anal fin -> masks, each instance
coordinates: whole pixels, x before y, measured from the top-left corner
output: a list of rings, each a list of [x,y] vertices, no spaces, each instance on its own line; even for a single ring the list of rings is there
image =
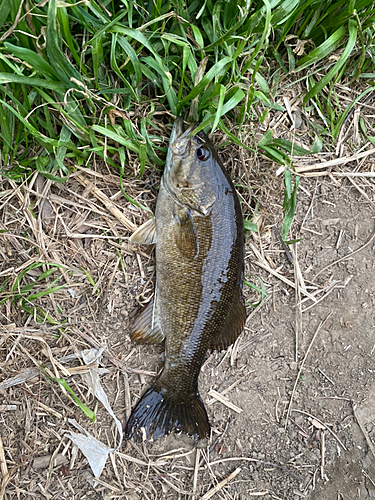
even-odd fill
[[[131,236],[128,241],[133,244],[137,244],[152,245],[156,243],[156,223],[155,218],[150,219],[139,227]]]
[[[243,329],[246,319],[246,311],[244,303],[243,298],[240,296],[230,312],[224,325],[219,335],[211,340],[210,349],[215,349],[219,351],[225,349],[235,342],[241,333]]]
[[[130,334],[131,340],[139,344],[157,344],[164,340],[165,336],[162,331],[155,313],[154,300],[151,300],[137,316],[130,330]]]

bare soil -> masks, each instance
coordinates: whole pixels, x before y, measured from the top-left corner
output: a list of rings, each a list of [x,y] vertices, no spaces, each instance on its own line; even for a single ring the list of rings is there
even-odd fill
[[[127,333],[135,311],[153,295],[154,255],[126,243],[131,232],[98,197],[99,188],[132,224],[139,226],[148,216],[125,200],[119,190],[116,176],[99,166],[84,185],[73,176],[64,186],[33,179],[20,188],[14,183],[2,178],[3,201],[1,209],[0,264],[1,307],[0,323],[0,499],[178,499],[242,499],[375,500],[375,294],[375,191],[372,179],[323,176],[301,178],[296,215],[290,236],[301,241],[290,246],[295,263],[289,261],[274,228],[281,229],[283,189],[281,177],[275,175],[277,168],[266,159],[241,157],[241,162],[229,159],[235,157],[233,146],[222,153],[238,185],[245,215],[252,215],[257,201],[259,233],[247,233],[246,252],[246,279],[258,287],[263,286],[267,295],[258,307],[251,306],[260,300],[259,293],[245,286],[249,315],[243,335],[227,352],[210,352],[200,374],[199,389],[207,408],[213,431],[209,442],[196,445],[189,437],[172,435],[157,441],[123,443],[119,451],[109,457],[99,480],[94,481],[88,461],[65,434],[73,428],[67,418],[73,418],[104,444],[116,447],[119,435],[110,416],[88,388],[78,370],[83,370],[81,358],[66,358],[88,348],[104,346],[100,379],[116,416],[122,421],[163,365],[163,345],[139,347],[131,344]],[[154,171],[148,180],[127,185],[129,194],[153,209],[160,173]],[[54,378],[65,378],[77,397],[97,414],[93,424]],[[358,166],[354,161],[334,171],[374,171],[374,164],[368,159]],[[45,291],[57,275],[63,275],[53,286],[66,285],[53,293],[32,298],[32,293]],[[28,380],[13,386],[4,383],[22,373]],[[44,276],[49,262],[61,265],[52,276]],[[51,320],[36,321],[42,310]],[[32,289],[19,292],[26,285],[35,284]],[[222,392],[224,403],[216,398]]]

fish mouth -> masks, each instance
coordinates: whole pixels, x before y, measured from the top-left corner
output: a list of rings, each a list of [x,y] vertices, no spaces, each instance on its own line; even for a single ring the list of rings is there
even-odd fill
[[[177,141],[181,141],[188,138],[192,131],[197,127],[197,123],[192,123],[188,126],[186,130],[185,129],[184,120],[180,117],[175,120],[174,124],[170,138],[170,143],[171,145]]]
[[[177,118],[174,125],[171,136],[170,143],[171,148],[173,153],[181,158],[185,158],[189,153],[192,139],[191,134],[196,127],[197,127],[197,123],[192,123],[185,129],[184,123],[182,118]]]
[[[191,137],[189,137],[193,130],[197,127],[197,123],[191,123],[185,130],[184,120],[180,117],[175,120],[172,131],[170,136],[169,145],[165,167],[165,170],[168,174],[172,166],[172,154],[178,156],[182,158],[186,156],[190,149]]]
[[[183,134],[185,130],[184,122],[182,118],[180,117],[175,120],[171,134],[170,139],[170,144],[174,143],[176,139],[180,138]]]

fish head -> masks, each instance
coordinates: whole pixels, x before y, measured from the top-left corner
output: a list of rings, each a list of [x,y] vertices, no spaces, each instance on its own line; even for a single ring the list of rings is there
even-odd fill
[[[192,135],[193,130],[198,126],[194,122],[185,130],[183,120],[178,118],[175,122],[171,135],[164,175],[164,183],[169,192],[177,199],[179,203],[203,215],[207,215],[216,201],[225,192],[225,181],[226,175],[222,164],[210,140],[204,132]]]

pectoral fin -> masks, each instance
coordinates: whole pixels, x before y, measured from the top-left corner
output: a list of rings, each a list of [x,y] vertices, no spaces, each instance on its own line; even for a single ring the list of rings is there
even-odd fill
[[[139,344],[157,344],[164,340],[165,336],[162,331],[156,313],[155,315],[154,300],[151,300],[140,313],[136,318],[130,330],[130,334],[131,340]]]
[[[176,242],[178,248],[183,256],[191,260],[195,258],[198,254],[199,250],[199,246],[196,228],[191,216],[189,212],[186,210],[175,215],[176,225],[176,230],[175,234]]]
[[[243,299],[242,297],[239,297],[237,302],[231,311],[220,333],[216,338],[212,339],[210,347],[211,349],[215,349],[219,351],[225,349],[235,342],[241,333],[243,329],[246,319],[246,312]]]
[[[150,219],[139,227],[131,236],[128,241],[133,244],[138,244],[151,245],[156,243],[156,225],[155,218]]]

